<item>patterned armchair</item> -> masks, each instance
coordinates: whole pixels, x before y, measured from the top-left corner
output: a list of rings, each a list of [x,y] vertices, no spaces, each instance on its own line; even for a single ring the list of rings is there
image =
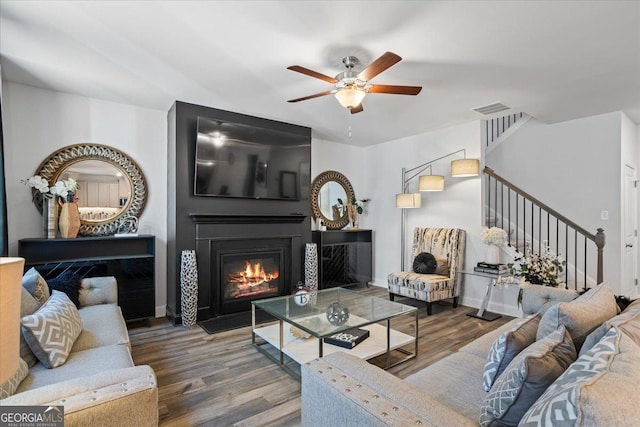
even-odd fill
[[[416,228],[414,232],[413,249],[413,259],[421,252],[432,253],[438,262],[438,268],[434,274],[421,274],[410,271],[392,273],[388,275],[389,298],[393,301],[396,294],[426,302],[428,315],[432,315],[432,302],[446,299],[453,298],[453,308],[457,307],[459,294],[460,278],[458,273],[462,269],[464,257],[466,233],[464,230],[452,228]]]

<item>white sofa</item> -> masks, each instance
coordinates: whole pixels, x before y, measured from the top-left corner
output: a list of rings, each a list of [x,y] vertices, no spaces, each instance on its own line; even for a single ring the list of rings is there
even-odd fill
[[[158,392],[155,374],[149,366],[135,366],[131,355],[129,338],[125,322],[117,302],[117,284],[114,276],[83,279],[80,294],[80,307],[79,312],[83,329],[73,345],[71,353],[64,364],[49,370],[39,362],[30,368],[28,376],[21,382],[15,394],[0,401],[0,405],[63,405],[65,426],[154,426],[158,424]]]

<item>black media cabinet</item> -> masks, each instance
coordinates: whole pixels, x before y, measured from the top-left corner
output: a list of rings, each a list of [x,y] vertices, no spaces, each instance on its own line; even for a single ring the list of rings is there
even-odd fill
[[[25,258],[25,271],[34,266],[45,279],[57,277],[62,272],[70,269],[83,277],[115,276],[118,283],[118,304],[121,308],[126,321],[155,318],[155,236],[147,235],[122,237],[82,237],[71,239],[58,238],[54,239],[28,238],[19,240],[19,256]]]
[[[372,230],[358,229],[354,230],[340,230],[312,231],[313,242],[318,245],[318,279],[319,289],[324,289],[341,286],[346,286],[358,284],[369,284],[372,280],[372,253],[373,247]]]

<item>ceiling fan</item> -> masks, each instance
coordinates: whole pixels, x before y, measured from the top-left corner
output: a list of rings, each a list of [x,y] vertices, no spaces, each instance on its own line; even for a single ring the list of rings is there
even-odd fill
[[[404,86],[371,84],[369,81],[403,59],[392,52],[386,52],[357,74],[353,69],[360,61],[354,56],[346,56],[342,61],[347,69],[334,77],[331,77],[298,65],[290,66],[286,68],[327,82],[335,85],[335,89],[330,90],[299,98],[288,100],[288,102],[298,102],[327,95],[334,94],[340,104],[353,114],[363,111],[362,102],[367,93],[397,94],[404,95],[418,95],[423,87],[419,86]]]

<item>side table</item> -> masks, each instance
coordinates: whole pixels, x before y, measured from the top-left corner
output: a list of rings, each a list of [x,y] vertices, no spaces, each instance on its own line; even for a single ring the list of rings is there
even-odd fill
[[[473,311],[466,314],[468,316],[487,321],[493,321],[501,317],[501,314],[488,311],[487,306],[490,299],[492,290],[501,275],[498,273],[490,273],[471,270],[472,271],[461,271],[460,274],[482,277],[485,278],[490,279],[487,286],[485,294],[480,307],[477,311]]]

